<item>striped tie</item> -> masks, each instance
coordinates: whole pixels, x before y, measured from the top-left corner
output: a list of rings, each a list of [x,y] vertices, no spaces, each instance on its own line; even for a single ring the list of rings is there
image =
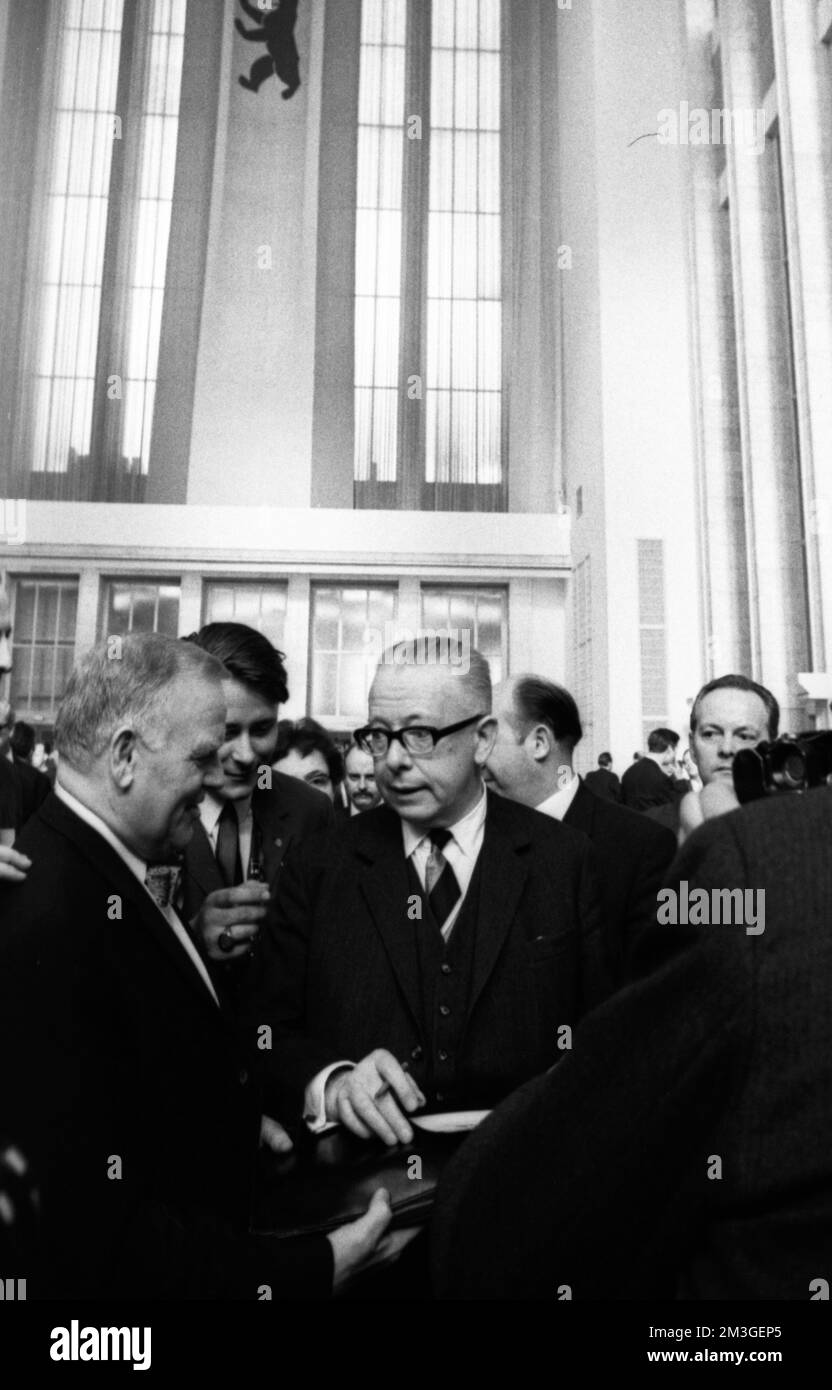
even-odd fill
[[[451,832],[443,828],[430,830],[431,851],[427,862],[425,884],[430,908],[434,918],[441,929],[461,896],[461,891],[452,867],[441,852],[452,838]]]
[[[158,906],[163,909],[171,905],[177,888],[180,875],[180,867],[176,865],[154,865],[147,868],[145,884]]]

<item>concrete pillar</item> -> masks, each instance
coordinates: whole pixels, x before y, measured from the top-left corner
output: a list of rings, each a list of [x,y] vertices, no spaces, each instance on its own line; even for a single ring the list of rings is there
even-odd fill
[[[773,690],[784,707],[784,728],[800,722],[800,703],[796,677],[808,658],[807,613],[799,461],[792,382],[788,287],[785,267],[776,142],[766,138],[764,150],[749,142],[732,143],[727,152],[739,374],[739,392],[752,623],[753,674]],[[723,0],[719,7],[725,106],[734,112],[757,110],[761,105],[761,13],[752,0]]]
[[[772,11],[782,152],[784,196],[789,242],[796,385],[807,558],[812,670],[832,672],[832,482],[828,477],[832,436],[832,166],[829,161],[828,142],[832,124],[832,89],[828,54],[818,35],[815,7],[802,0],[773,0]]]

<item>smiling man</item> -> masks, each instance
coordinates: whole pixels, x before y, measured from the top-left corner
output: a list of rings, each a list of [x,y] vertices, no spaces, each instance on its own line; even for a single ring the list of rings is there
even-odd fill
[[[590,879],[590,846],[585,837],[536,812],[484,791],[483,770],[496,737],[487,662],[474,650],[462,670],[457,650],[421,663],[411,642],[384,653],[370,690],[368,724],[356,733],[356,742],[371,754],[384,805],[353,818],[338,830],[289,854],[281,876],[274,922],[264,931],[262,993],[252,1028],[272,1027],[272,1051],[262,1055],[283,1095],[285,1116],[305,1116],[313,1130],[338,1122],[362,1137],[379,1136],[389,1144],[413,1138],[409,1115],[426,1104],[432,1111],[489,1107],[525,1079],[554,1064],[570,1044],[571,1030],[602,989],[597,911]]]
[[[239,623],[213,623],[186,639],[224,664],[223,694],[226,702],[225,743],[222,752],[222,778],[210,791],[201,807],[200,823],[184,858],[182,910],[212,963],[235,961],[249,953],[264,917],[288,844],[332,824],[332,803],[321,793],[271,768],[277,740],[279,706],[288,699],[287,676],[281,653],[260,632]],[[228,971],[220,978],[230,986]]]

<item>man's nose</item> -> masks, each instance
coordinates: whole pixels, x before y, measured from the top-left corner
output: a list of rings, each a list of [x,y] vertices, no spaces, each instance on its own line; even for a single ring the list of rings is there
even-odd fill
[[[394,772],[401,767],[407,767],[411,765],[411,759],[403,743],[399,739],[390,741],[385,757],[385,761],[388,769]]]
[[[231,742],[231,755],[238,763],[249,766],[255,761],[255,754],[248,733],[241,733]]]

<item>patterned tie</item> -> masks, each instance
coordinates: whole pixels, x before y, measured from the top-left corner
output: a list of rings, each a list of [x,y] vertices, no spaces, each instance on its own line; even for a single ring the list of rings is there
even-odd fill
[[[153,865],[148,867],[146,874],[145,884],[158,906],[163,909],[171,906],[178,884],[181,870],[179,865]]]
[[[453,837],[449,830],[442,828],[430,830],[431,851],[427,861],[425,883],[430,908],[435,920],[441,929],[461,896],[461,891],[452,867],[441,852]]]
[[[216,857],[225,885],[231,887],[239,885],[243,879],[239,850],[239,826],[237,814],[233,803],[225,801],[218,823],[218,831]]]

